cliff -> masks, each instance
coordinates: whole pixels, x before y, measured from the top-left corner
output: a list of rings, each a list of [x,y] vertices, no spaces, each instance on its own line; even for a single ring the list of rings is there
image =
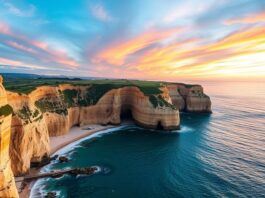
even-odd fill
[[[18,93],[9,91],[5,92],[2,84],[0,84],[4,98],[1,105],[9,104],[14,115],[2,116],[1,119],[5,119],[5,130],[1,130],[1,134],[6,134],[3,140],[5,147],[0,149],[0,154],[5,157],[6,163],[1,159],[1,165],[8,164],[6,170],[9,175],[6,185],[13,186],[13,172],[15,176],[26,174],[30,168],[31,162],[39,162],[45,157],[50,155],[50,143],[49,137],[62,135],[67,133],[71,127],[76,125],[99,124],[120,124],[122,118],[130,116],[138,125],[149,128],[169,130],[178,129],[180,125],[179,110],[183,110],[193,112],[211,112],[211,103],[210,98],[203,93],[203,89],[200,85],[190,86],[183,84],[157,84],[151,86],[148,84],[131,84],[127,83],[123,84],[94,84],[80,82],[82,83],[59,83],[48,86],[38,86],[27,93]],[[10,193],[7,188],[3,188],[5,193]],[[9,146],[9,138],[11,134],[11,141]],[[12,172],[10,168],[10,161],[11,161]]]
[[[11,130],[12,109],[7,103],[6,91],[2,85],[2,78],[0,75],[0,197],[18,197],[17,189],[16,188],[12,170],[11,169],[11,161],[9,155],[9,147],[11,131]]]
[[[167,85],[172,102],[179,110],[189,112],[195,112],[200,113],[204,112],[207,113],[211,113],[211,102],[210,97],[205,94],[203,90],[203,87],[199,85],[187,85],[179,83],[173,83]]]
[[[26,174],[30,167],[30,163],[41,161],[44,156],[48,156],[50,151],[49,144],[49,136],[58,136],[67,133],[71,127],[75,125],[98,124],[120,124],[122,115],[130,113],[134,121],[139,125],[150,128],[156,128],[159,126],[166,130],[175,129],[179,129],[179,111],[170,104],[170,98],[167,89],[161,91],[161,95],[155,96],[151,95],[151,99],[146,95],[137,87],[124,87],[113,89],[106,89],[105,85],[92,87],[90,85],[80,86],[76,86],[66,84],[57,86],[42,86],[37,88],[28,95],[11,92],[6,93],[9,104],[13,107],[12,129],[12,133],[10,149],[10,155],[12,163],[12,169],[15,175]]]

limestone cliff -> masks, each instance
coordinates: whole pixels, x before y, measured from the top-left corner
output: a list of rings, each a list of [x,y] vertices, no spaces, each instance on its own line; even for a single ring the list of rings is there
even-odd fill
[[[210,97],[205,94],[203,90],[203,87],[199,85],[187,85],[179,83],[171,83],[173,84],[168,84],[167,87],[169,89],[169,93],[172,100],[172,102],[178,109],[182,111],[193,112],[202,112],[211,113],[211,102]]]
[[[71,127],[75,125],[98,124],[120,124],[121,120],[121,115],[125,112],[130,111],[133,119],[139,125],[150,128],[155,128],[159,125],[167,130],[179,128],[179,112],[170,104],[171,100],[167,88],[162,88],[161,94],[157,96],[151,96],[152,100],[137,87],[123,87],[115,89],[105,90],[104,86],[97,87],[97,90],[93,90],[89,85],[79,86],[65,84],[57,86],[42,86],[33,91],[29,95],[8,92],[7,96],[9,104],[13,107],[12,130],[12,139],[10,149],[10,154],[12,162],[12,169],[15,175],[25,174],[29,170],[31,162],[41,161],[42,157],[49,155],[49,136],[58,136],[67,133]],[[102,94],[99,94],[103,88]]]
[[[181,84],[163,84],[159,87],[152,87],[152,89],[146,89],[146,87],[124,85],[94,84],[61,84],[54,86],[39,86],[28,94],[9,92],[6,93],[0,82],[0,105],[5,107],[8,102],[8,107],[12,109],[13,115],[9,114],[0,116],[1,141],[0,160],[0,189],[4,195],[17,196],[14,185],[13,174],[17,176],[22,175],[27,173],[30,167],[31,162],[38,162],[50,154],[49,136],[57,136],[65,134],[75,125],[98,124],[120,124],[123,116],[131,115],[132,119],[139,125],[149,128],[161,128],[167,130],[178,129],[180,125],[179,110],[183,110],[193,112],[211,112],[211,103],[210,98],[203,93],[203,89],[200,85],[192,86]],[[9,146],[10,130],[11,132],[11,141]]]
[[[17,189],[16,188],[13,173],[11,169],[11,163],[9,155],[9,147],[11,131],[11,127],[12,109],[7,103],[7,99],[5,90],[3,86],[2,85],[2,78],[0,75],[0,197],[18,197]]]
[[[12,163],[11,162],[13,173],[16,175],[23,174],[27,172],[30,166],[30,162],[41,161],[42,157],[49,154],[49,136],[45,120],[39,109],[35,107],[34,100],[27,95],[22,95],[15,93],[7,92],[7,96],[9,104],[13,107],[12,127],[12,131],[10,148],[10,155]]]

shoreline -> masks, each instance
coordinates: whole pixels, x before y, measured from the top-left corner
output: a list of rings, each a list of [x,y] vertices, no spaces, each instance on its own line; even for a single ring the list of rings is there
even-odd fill
[[[50,138],[50,156],[54,155],[57,152],[70,144],[99,132],[102,131],[109,129],[115,128],[122,125],[114,126],[116,125],[108,125],[104,126],[96,124],[92,124],[94,125],[86,125],[81,127],[77,127],[77,126],[71,128],[67,134],[59,136],[51,137]],[[23,182],[16,182],[16,185],[19,192],[19,197],[22,198],[26,198],[30,197],[30,193],[36,181],[32,181],[30,182],[25,182],[23,187]],[[38,168],[32,168],[30,169],[28,174],[27,175],[40,173],[39,172],[42,167]],[[15,177],[16,180],[19,180],[23,179],[23,175],[22,177]]]

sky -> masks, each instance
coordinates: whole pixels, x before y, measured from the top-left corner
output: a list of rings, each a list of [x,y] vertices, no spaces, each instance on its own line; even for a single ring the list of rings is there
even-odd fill
[[[172,81],[182,79],[265,79],[265,0],[136,0],[26,0],[0,0],[0,73],[7,72],[76,76],[143,79],[154,80],[167,80]]]

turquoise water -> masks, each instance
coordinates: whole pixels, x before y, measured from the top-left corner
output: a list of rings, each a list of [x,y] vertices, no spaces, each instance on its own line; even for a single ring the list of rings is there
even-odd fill
[[[113,197],[221,197],[265,197],[265,83],[208,83],[203,85],[206,91],[211,97],[213,105],[213,115],[197,115],[185,113],[181,115],[181,130],[177,133],[159,133],[134,126],[127,126],[118,128],[111,133],[84,140],[61,151],[71,159],[69,163],[61,164],[56,162],[46,167],[43,171],[54,169],[74,167],[84,167],[96,164],[102,168],[102,172],[92,176],[80,176],[76,177],[66,175],[61,178],[53,179],[44,179],[38,180],[33,191],[32,197],[39,197],[40,190],[44,195],[49,191],[56,191],[59,197],[94,197],[98,198]]]

